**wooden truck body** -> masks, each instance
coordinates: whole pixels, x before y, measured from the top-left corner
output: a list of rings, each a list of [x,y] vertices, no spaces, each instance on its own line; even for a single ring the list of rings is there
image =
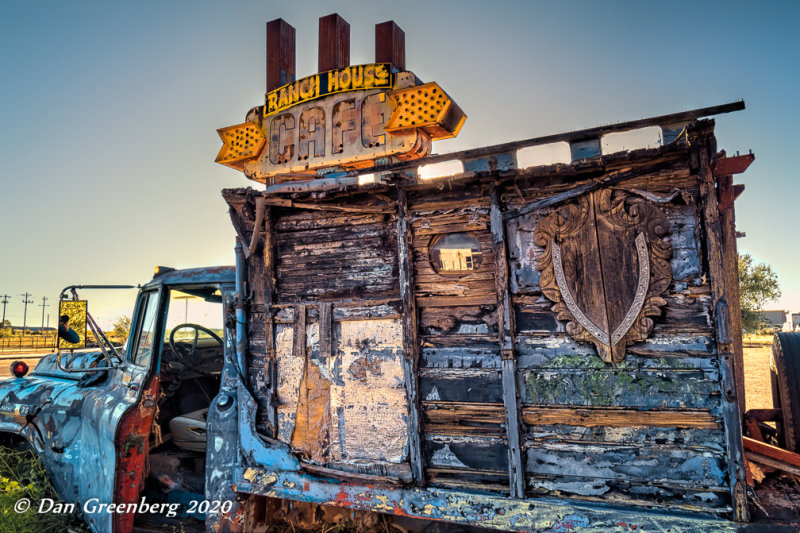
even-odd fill
[[[237,237],[237,384],[222,389],[237,398],[238,417],[208,422],[241,437],[217,449],[221,481],[207,485],[223,499],[242,492],[266,498],[248,498],[249,529],[268,523],[276,504],[300,524],[302,504],[329,506],[503,529],[540,531],[642,529],[726,530],[748,520],[740,418],[743,395],[734,198],[742,191],[730,177],[747,169],[753,154],[731,157],[717,150],[711,115],[744,109],[742,102],[440,155],[430,155],[432,141],[457,135],[467,117],[436,82],[424,83],[405,68],[404,33],[391,21],[375,25],[375,64],[349,66],[349,25],[336,14],[320,18],[319,74],[295,80],[294,29],[280,18],[267,24],[267,90],[264,105],[251,108],[244,123],[218,130],[224,143],[216,161],[239,170],[262,187],[223,190]],[[644,131],[658,136],[642,149],[614,149],[613,137],[633,140]],[[535,153],[544,146],[569,155],[537,164]],[[425,179],[437,164],[449,165],[451,175]]]
[[[275,183],[264,190],[223,190],[238,237],[247,246],[238,264],[247,289],[246,330],[238,340],[252,398],[244,418],[261,438],[241,443],[240,453],[251,460],[235,466],[235,490],[276,498],[507,529],[561,531],[568,527],[604,532],[621,525],[726,530],[747,519],[737,385],[741,353],[732,175],[745,169],[752,156],[726,157],[717,151],[712,122],[698,117],[743,108],[735,104],[396,164],[381,168],[379,181],[360,185],[356,173],[307,181]],[[600,149],[603,135],[645,127],[661,127],[664,141],[656,147],[604,155]],[[519,150],[550,142],[568,143],[575,158],[569,163],[519,168]],[[445,160],[460,161],[463,172],[426,181],[416,174],[420,166]]]

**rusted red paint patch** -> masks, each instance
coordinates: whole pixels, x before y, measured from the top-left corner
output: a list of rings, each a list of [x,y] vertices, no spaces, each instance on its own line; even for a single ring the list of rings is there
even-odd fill
[[[129,409],[122,415],[115,438],[115,444],[117,452],[114,497],[114,503],[134,504],[138,502],[145,474],[145,461],[148,453],[149,437],[153,421],[154,412],[160,384],[158,377],[154,375],[145,387],[137,404]],[[133,531],[134,513],[114,513],[112,520],[112,531],[121,533]]]

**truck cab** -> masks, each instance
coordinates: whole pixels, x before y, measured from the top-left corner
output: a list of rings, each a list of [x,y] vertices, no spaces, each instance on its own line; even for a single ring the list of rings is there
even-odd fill
[[[226,353],[231,361],[234,355],[233,308],[235,273],[233,266],[177,270],[160,267],[153,279],[141,287],[132,314],[130,334],[124,347],[109,358],[107,350],[63,350],[43,357],[27,376],[10,379],[0,384],[0,430],[8,443],[23,439],[38,453],[64,503],[83,515],[94,531],[131,531],[135,520],[203,518],[211,509],[202,504],[206,483],[206,413],[219,392]]]

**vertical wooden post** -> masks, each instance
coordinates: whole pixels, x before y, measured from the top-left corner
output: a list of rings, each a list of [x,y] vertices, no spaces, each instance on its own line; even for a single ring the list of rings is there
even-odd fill
[[[288,83],[295,81],[295,28],[282,19],[276,19],[266,23],[266,44],[267,50],[266,91],[268,92]]]
[[[375,63],[390,63],[400,71],[405,70],[405,35],[402,29],[397,26],[394,21],[387,21],[375,25]]]
[[[324,72],[330,70],[344,68],[350,65],[350,25],[341,17],[335,13],[319,19],[318,64],[318,72]]]
[[[418,392],[418,364],[419,354],[417,313],[414,292],[413,269],[410,248],[411,237],[407,219],[408,214],[406,192],[402,189],[398,189],[397,237],[398,241],[399,283],[403,314],[402,322],[403,332],[403,345],[404,357],[403,361],[404,377],[407,392],[409,413],[408,422],[409,456],[413,480],[418,483],[423,483],[423,466],[421,442],[422,427],[420,420],[420,412]]]
[[[508,444],[508,460],[511,498],[524,498],[524,474],[520,441],[520,429],[516,375],[516,361],[514,357],[514,332],[510,298],[508,287],[508,267],[505,231],[500,204],[499,192],[497,186],[493,185],[491,191],[490,225],[495,259],[495,283],[497,300],[498,332],[500,340],[502,363],[502,382]]]
[[[272,438],[277,438],[277,428],[278,424],[277,411],[278,402],[277,393],[277,363],[274,345],[274,318],[272,308],[275,292],[276,281],[275,272],[275,240],[273,220],[273,210],[272,206],[267,206],[265,216],[265,228],[263,250],[265,288],[264,293],[264,308],[265,330],[266,359],[265,378],[268,390],[267,409],[267,420],[269,424]]]
[[[723,176],[718,178],[719,205],[724,267],[728,297],[728,301],[731,318],[731,327],[733,350],[734,374],[740,414],[746,411],[746,403],[744,381],[742,332],[742,322],[740,300],[740,290],[738,272],[738,252],[737,247],[732,176]]]
[[[706,250],[714,308],[717,352],[720,366],[720,379],[722,391],[723,416],[727,439],[729,474],[734,520],[738,522],[748,522],[748,517],[741,423],[734,376],[732,334],[729,300],[730,296],[726,289],[726,278],[724,269],[722,235],[711,157],[716,151],[713,134],[707,128],[695,135],[692,143],[693,157],[699,164],[699,179],[706,239]]]

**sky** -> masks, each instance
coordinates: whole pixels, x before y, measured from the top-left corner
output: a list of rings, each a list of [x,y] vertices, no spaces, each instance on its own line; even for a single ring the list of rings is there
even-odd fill
[[[653,2],[425,1],[214,1],[142,0],[134,1],[53,1],[3,2],[0,10],[0,295],[10,295],[5,317],[20,326],[23,319],[22,293],[32,293],[27,324],[41,325],[43,296],[53,325],[57,298],[62,288],[73,284],[146,283],[156,265],[185,267],[233,264],[234,234],[220,190],[229,187],[262,187],[214,161],[221,144],[215,129],[242,122],[249,108],[263,103],[265,88],[265,22],[282,17],[297,29],[297,78],[317,73],[317,19],[336,11],[351,24],[351,64],[374,61],[374,24],[392,19],[406,32],[406,67],[424,81],[437,81],[469,116],[458,138],[434,143],[434,152],[442,153],[743,100],[747,110],[716,117],[718,146],[729,153],[753,151],[757,157],[748,172],[733,179],[747,188],[736,204],[740,250],[775,267],[784,295],[767,307],[800,312],[800,248],[791,228],[796,225],[800,185],[795,164],[800,118],[800,2]],[[135,290],[112,296],[90,296],[89,309],[103,325],[131,312]]]

